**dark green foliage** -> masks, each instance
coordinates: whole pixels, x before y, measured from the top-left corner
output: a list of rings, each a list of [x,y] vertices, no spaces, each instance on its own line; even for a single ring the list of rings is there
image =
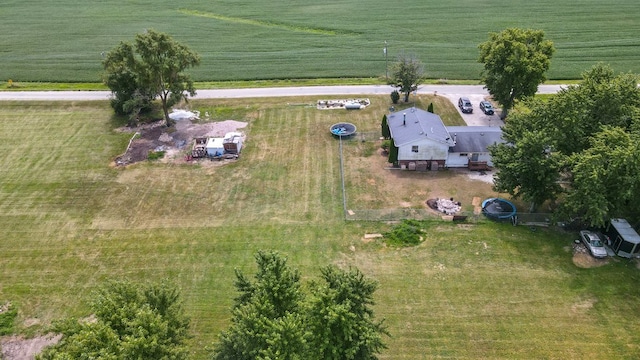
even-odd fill
[[[502,105],[503,109],[502,116],[506,117],[516,100],[522,99],[535,95],[539,84],[543,83],[546,79],[545,73],[549,69],[551,57],[555,51],[553,42],[544,39],[544,32],[540,30],[525,30],[517,28],[509,28],[499,33],[490,33],[490,39],[479,45],[480,54],[479,61],[485,65],[480,78],[485,84],[487,89],[494,99]]]
[[[384,140],[382,143],[381,148],[385,151],[389,151],[389,150],[391,146],[392,141],[390,140]]]
[[[377,286],[375,281],[366,278],[357,270],[343,271],[331,266],[322,270],[323,282],[310,284],[310,296],[303,293],[298,272],[289,268],[286,259],[274,252],[259,252],[256,257],[258,271],[253,280],[248,278],[237,270],[235,285],[239,293],[232,311],[233,315],[230,328],[220,334],[219,341],[212,356],[214,360],[273,359],[306,360],[337,359],[376,359],[376,354],[383,349],[382,335],[387,333],[381,322],[373,321],[372,298]]]
[[[153,161],[163,158],[165,154],[165,151],[150,151],[147,157],[148,160]]]
[[[399,224],[393,227],[390,231],[383,234],[387,244],[394,246],[414,246],[419,244],[423,241],[421,238],[424,233],[423,224],[416,220],[404,220]]]
[[[404,93],[404,102],[408,102],[409,100],[410,93],[417,90],[423,79],[424,75],[424,65],[413,55],[403,55],[398,56],[397,62],[392,65],[392,77],[391,82],[392,86],[398,88],[400,92]]]
[[[397,90],[393,90],[390,95],[392,103],[394,104],[398,104],[400,98],[400,94]]]
[[[176,288],[166,283],[141,286],[125,281],[110,283],[96,292],[91,307],[95,316],[95,321],[81,321],[70,319],[58,323],[53,330],[63,334],[60,342],[46,349],[37,357],[42,360],[70,359],[186,359],[188,354],[185,343],[188,336],[189,320],[185,315],[179,292]]]
[[[616,75],[609,66],[599,64],[584,74],[583,81],[578,85],[566,88],[545,102],[534,100],[526,101],[516,107],[503,128],[503,138],[507,143],[493,146],[490,150],[494,164],[499,170],[495,179],[495,190],[508,193],[531,203],[533,209],[546,201],[558,203],[561,215],[566,218],[579,218],[594,227],[602,226],[610,217],[634,217],[640,215],[640,181],[637,175],[640,170],[638,142],[640,135],[640,92],[637,75],[629,74]]]
[[[428,107],[427,110],[428,112],[433,113],[434,113],[434,106],[432,102],[431,102]]]
[[[383,117],[381,125],[381,134],[384,139],[388,139],[391,137],[390,130],[388,125],[386,113]]]
[[[394,140],[391,140],[389,150],[388,162],[396,166],[398,161],[398,149],[395,145],[393,141]]]
[[[13,333],[14,329],[14,322],[17,315],[17,309],[11,304],[9,303],[3,306],[0,306],[0,335],[5,335]]]
[[[386,347],[382,340],[382,335],[389,335],[382,323],[374,320],[374,312],[370,306],[374,306],[373,295],[378,286],[377,282],[366,278],[358,269],[341,270],[332,265],[321,270],[324,284],[315,284],[313,297],[309,309],[309,333],[308,342],[314,354],[313,359],[362,359],[366,360],[377,359],[377,354]]]
[[[142,109],[147,108],[155,98],[160,97],[165,119],[169,126],[172,122],[168,116],[169,107],[190,95],[196,95],[191,78],[182,72],[186,69],[198,65],[201,60],[198,55],[185,46],[173,40],[169,35],[152,30],[148,30],[143,33],[137,35],[133,45],[123,42],[108,53],[103,63],[105,71],[105,84],[113,91],[114,99],[110,102],[117,114],[136,114]]]

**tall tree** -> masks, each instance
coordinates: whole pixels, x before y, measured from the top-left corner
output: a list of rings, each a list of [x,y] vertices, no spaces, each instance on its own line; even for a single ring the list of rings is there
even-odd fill
[[[133,99],[136,92],[144,98],[154,99],[159,97],[166,122],[169,127],[172,123],[168,111],[170,106],[187,97],[195,95],[195,91],[192,79],[183,71],[200,63],[200,56],[187,47],[177,42],[167,34],[150,30],[145,32],[137,35],[133,45],[124,42],[109,52],[103,64],[106,73],[105,82],[113,92],[115,101],[114,110],[125,112],[125,103]]]
[[[377,359],[377,354],[386,347],[383,342],[382,335],[389,335],[382,323],[374,320],[374,313],[371,307],[374,303],[373,295],[377,287],[377,282],[366,278],[357,268],[344,271],[332,266],[322,268],[322,278],[325,283],[319,283],[312,287],[314,292],[309,311],[309,343],[315,354],[317,359],[336,360],[370,360]]]
[[[540,30],[525,30],[517,28],[509,28],[498,33],[490,33],[488,40],[479,45],[480,54],[479,61],[485,65],[481,78],[490,94],[503,106],[502,118],[506,118],[510,109],[514,106],[516,100],[531,96],[537,92],[538,85],[546,80],[545,72],[550,68],[550,61],[555,49],[552,41],[544,39],[544,32]]]
[[[390,133],[390,129],[389,128],[386,114],[384,114],[382,119],[381,126],[381,134],[384,139],[389,139],[391,135]]]
[[[64,335],[59,343],[48,348],[37,357],[42,360],[76,359],[187,359],[188,353],[185,343],[188,336],[189,319],[185,315],[179,292],[175,287],[166,283],[142,286],[125,281],[109,283],[95,293],[91,307],[96,319],[90,322],[69,319],[58,324],[55,329]]]
[[[496,190],[524,198],[536,206],[546,201],[559,201],[561,213],[569,218],[578,217],[594,226],[602,225],[609,217],[640,216],[640,188],[639,168],[636,160],[638,152],[637,142],[640,131],[640,90],[637,85],[639,76],[631,74],[615,75],[609,66],[599,64],[583,74],[583,80],[579,85],[567,87],[546,102],[530,99],[517,105],[503,128],[503,139],[507,142],[493,146],[490,150],[494,164],[498,170],[494,182]]]
[[[303,293],[298,272],[289,267],[285,258],[274,252],[259,252],[255,258],[259,268],[253,280],[249,279],[240,272],[236,272],[236,287],[239,293],[232,311],[231,327],[220,334],[219,340],[212,355],[214,360],[272,359],[300,360],[343,359],[376,359],[376,355],[384,346],[381,337],[387,333],[381,322],[375,321],[371,307],[377,283],[366,278],[358,270],[342,271],[333,267],[322,269],[322,282],[313,282],[309,285],[310,295]]]
[[[212,358],[216,360],[272,359],[303,359],[306,351],[304,339],[304,326],[299,312],[299,308],[304,296],[300,289],[300,276],[296,270],[292,270],[287,264],[287,259],[274,252],[259,252],[256,256],[258,270],[253,281],[237,270],[235,286],[239,293],[233,309],[232,324],[230,328],[220,334],[219,341]],[[277,357],[268,357],[276,353]]]
[[[408,103],[409,99],[410,93],[417,90],[424,77],[424,65],[413,55],[400,54],[397,60],[392,66],[392,76],[390,80],[392,85],[397,88],[404,94],[404,101]]]

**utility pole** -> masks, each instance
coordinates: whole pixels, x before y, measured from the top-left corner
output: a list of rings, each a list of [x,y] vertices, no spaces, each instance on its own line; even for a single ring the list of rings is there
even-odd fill
[[[388,66],[387,41],[384,42],[385,45],[383,50],[385,57],[385,76],[387,83],[388,81]]]

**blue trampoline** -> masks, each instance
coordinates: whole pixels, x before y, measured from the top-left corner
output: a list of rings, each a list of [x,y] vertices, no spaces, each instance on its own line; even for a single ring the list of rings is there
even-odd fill
[[[490,198],[482,201],[482,210],[483,214],[489,218],[496,220],[509,220],[513,218],[516,214],[516,208],[514,204],[505,199],[499,198]]]
[[[330,129],[331,134],[335,136],[336,137],[341,137],[339,138],[352,136],[356,131],[356,126],[350,123],[339,123],[332,125]]]

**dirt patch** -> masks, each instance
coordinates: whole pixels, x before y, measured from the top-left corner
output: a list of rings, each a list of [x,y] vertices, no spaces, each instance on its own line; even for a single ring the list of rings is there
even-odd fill
[[[592,256],[587,249],[582,243],[574,243],[573,248],[573,257],[572,261],[577,267],[584,268],[590,268],[599,267],[608,264],[609,261],[608,258],[602,259],[597,259]]]
[[[114,164],[121,166],[135,163],[146,160],[150,152],[155,151],[166,151],[162,162],[184,162],[184,156],[192,149],[194,138],[209,137],[223,137],[226,133],[237,131],[247,126],[247,123],[233,120],[200,124],[194,124],[191,120],[185,119],[176,122],[175,126],[168,128],[164,125],[164,121],[147,124],[134,128],[124,127],[117,130],[133,134],[138,134],[131,142],[130,146],[123,155],[117,157]]]
[[[62,335],[47,334],[48,335],[27,339],[20,337],[13,336],[0,339],[0,343],[2,350],[2,359],[9,360],[33,360],[37,354],[38,354],[46,347],[57,343],[61,339]]]

